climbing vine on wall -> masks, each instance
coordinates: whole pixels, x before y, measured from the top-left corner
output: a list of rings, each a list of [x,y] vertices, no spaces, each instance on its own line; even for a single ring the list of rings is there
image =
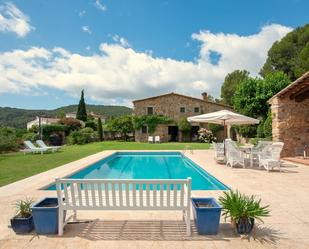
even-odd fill
[[[145,115],[143,116],[134,116],[133,121],[133,126],[135,130],[141,129],[143,126],[147,126],[148,128],[148,132],[151,134],[153,134],[159,124],[168,124],[173,123],[175,122],[171,119],[165,116],[161,115]]]

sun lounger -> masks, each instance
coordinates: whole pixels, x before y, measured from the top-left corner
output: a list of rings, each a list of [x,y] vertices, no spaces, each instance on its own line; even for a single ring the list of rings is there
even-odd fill
[[[36,142],[39,146],[39,147],[43,149],[50,150],[53,152],[54,152],[60,149],[62,147],[60,146],[47,146],[44,142],[43,140],[37,140]]]
[[[24,152],[24,154],[29,153],[40,153],[42,154],[48,150],[45,148],[39,148],[33,145],[31,141],[24,141],[24,144],[26,148],[20,151]]]

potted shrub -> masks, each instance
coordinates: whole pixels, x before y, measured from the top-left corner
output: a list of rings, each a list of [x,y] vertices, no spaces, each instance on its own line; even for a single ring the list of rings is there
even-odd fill
[[[230,218],[232,223],[236,230],[240,234],[249,234],[252,230],[255,223],[255,219],[263,222],[262,217],[269,216],[269,212],[268,207],[270,206],[261,206],[261,200],[256,200],[254,196],[247,196],[242,194],[237,191],[232,191],[232,190],[228,192],[224,192],[224,195],[219,198],[219,201],[222,206],[223,212],[222,216],[225,216],[225,219]]]
[[[31,209],[32,209],[32,213],[34,222],[35,231],[39,234],[57,234],[58,232],[58,211],[59,213],[58,199],[54,197],[46,197],[34,204]],[[64,212],[64,218],[65,220],[65,216],[66,212]]]
[[[218,232],[220,220],[221,211],[221,207],[218,203],[214,198],[191,198],[193,208],[193,212],[197,228],[199,234],[209,234],[207,235],[217,234]]]
[[[34,227],[33,218],[32,214],[31,213],[31,206],[33,202],[31,199],[26,198],[25,200],[19,200],[15,203],[16,215],[10,220],[11,226],[15,233],[20,234],[24,233],[28,233],[32,231]]]

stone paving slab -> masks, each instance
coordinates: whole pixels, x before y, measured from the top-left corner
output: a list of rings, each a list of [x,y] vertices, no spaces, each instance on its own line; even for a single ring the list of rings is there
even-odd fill
[[[66,176],[115,152],[113,151],[104,151],[82,159],[11,184],[0,188],[0,248],[118,248],[215,248],[309,248],[309,197],[307,191],[309,187],[309,167],[297,164],[285,163],[282,172],[267,172],[263,170],[248,168],[231,168],[216,163],[213,159],[213,150],[195,150],[193,154],[187,153],[187,156],[225,184],[246,194],[253,194],[261,198],[263,204],[270,205],[271,216],[264,219],[265,224],[258,224],[252,236],[248,237],[241,237],[234,232],[230,224],[221,219],[220,232],[215,236],[202,236],[197,234],[194,224],[192,223],[193,237],[187,237],[185,231],[185,225],[182,221],[181,214],[177,212],[155,211],[79,211],[78,216],[79,224],[70,224],[65,227],[64,237],[38,235],[34,233],[29,235],[16,235],[8,226],[10,217],[14,215],[12,203],[21,198],[28,196],[36,199],[46,196],[56,196],[55,191],[45,191],[40,189],[53,181],[57,177]],[[221,195],[223,191],[193,191],[192,196],[210,196],[217,197]]]
[[[309,157],[303,158],[305,157],[285,157],[284,159],[293,163],[297,163],[309,166]]]

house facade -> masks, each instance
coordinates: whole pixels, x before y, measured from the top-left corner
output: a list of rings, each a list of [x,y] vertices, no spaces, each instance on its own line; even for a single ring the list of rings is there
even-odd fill
[[[41,125],[45,125],[56,124],[61,120],[59,118],[45,117],[41,117],[41,121]],[[37,116],[34,120],[27,122],[27,130],[31,129],[34,126],[38,126],[40,121],[39,120],[40,118]],[[99,115],[93,112],[91,112],[87,115],[91,115],[96,120],[100,117],[103,124],[105,123],[106,119],[103,115]],[[71,112],[73,113],[66,113],[65,116],[67,118],[72,118],[76,119],[76,112]]]
[[[97,114],[91,111],[91,112],[86,114],[89,116],[93,116],[92,117],[97,120],[99,118],[101,118],[102,123],[105,123],[106,119],[106,117],[102,115]],[[70,112],[72,113],[67,113],[65,114],[66,118],[72,118],[76,119],[76,114],[78,113],[74,112]]]
[[[281,156],[288,157],[300,155],[304,155],[304,151],[306,151],[308,157],[309,141],[309,70],[308,72],[288,86],[272,97],[269,101],[271,105],[272,117],[272,130],[273,140],[276,141],[284,142],[284,147]]]
[[[184,118],[225,109],[232,110],[232,107],[209,101],[208,98],[207,93],[204,92],[201,99],[175,93],[170,93],[162,95],[133,101],[134,108],[133,111],[134,115],[138,116],[147,115],[163,115],[175,121],[175,124],[159,125],[158,126],[153,136],[160,136],[160,140],[163,142],[176,141],[182,141],[182,134],[179,130],[177,123]],[[135,131],[135,140],[141,142],[147,142],[149,134],[147,127],[143,127],[142,129]],[[192,124],[191,133],[190,131],[191,140],[197,140],[197,131],[206,124],[197,124]]]
[[[29,122],[27,122],[27,130],[31,129],[34,126],[38,126],[39,124],[41,122],[41,125],[47,125],[54,124],[58,123],[60,119],[56,118],[53,118],[41,117],[41,121],[40,120],[40,119],[38,116],[35,118],[36,119]]]

